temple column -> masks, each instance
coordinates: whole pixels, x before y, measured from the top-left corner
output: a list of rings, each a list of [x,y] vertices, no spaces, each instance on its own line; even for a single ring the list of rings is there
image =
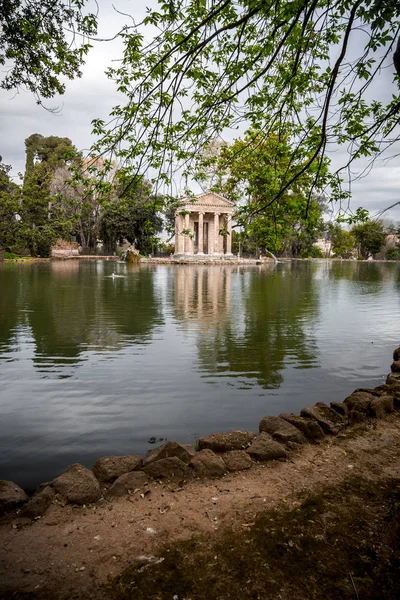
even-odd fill
[[[223,255],[224,255],[224,240],[225,236],[221,234],[219,244],[220,250],[220,254]],[[226,222],[226,214],[222,214],[222,219],[220,219],[220,229],[223,228],[225,228]],[[222,224],[221,222],[222,220]]]
[[[232,255],[232,215],[228,214],[227,217],[227,234],[226,255]]]
[[[184,237],[184,254],[191,254],[190,249],[190,245],[191,239],[187,233]],[[185,215],[184,220],[184,229],[189,232],[190,226],[190,217],[189,213]]]
[[[194,217],[193,213],[189,213],[189,227],[190,231],[189,244],[189,251],[191,255],[194,255]]]
[[[215,213],[214,216],[214,243],[213,254],[215,255],[219,255],[220,253],[220,246],[219,225],[219,213]]]
[[[198,233],[198,254],[203,256],[204,252],[204,241],[203,237],[204,229],[204,224],[203,220],[204,214],[203,212],[199,212]]]
[[[175,222],[176,226],[175,233],[176,238],[175,243],[176,254],[183,254],[184,252],[184,238],[181,232],[183,228],[183,219],[181,215],[177,214],[175,218]]]
[[[178,217],[179,216],[175,215],[175,254],[178,254]]]

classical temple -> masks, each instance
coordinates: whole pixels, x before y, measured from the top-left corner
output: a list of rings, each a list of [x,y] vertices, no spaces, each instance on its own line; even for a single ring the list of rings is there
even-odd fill
[[[200,257],[209,256],[232,256],[231,246],[232,242],[232,215],[234,203],[222,196],[213,192],[207,192],[196,196],[195,199],[187,197],[183,198],[180,209],[175,214],[175,256],[196,256]]]

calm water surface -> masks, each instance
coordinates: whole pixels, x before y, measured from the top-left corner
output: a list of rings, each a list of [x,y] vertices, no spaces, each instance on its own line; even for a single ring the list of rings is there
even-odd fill
[[[280,263],[276,267],[176,266],[134,266],[109,262],[62,261],[31,265],[3,264],[0,268],[0,477],[31,487],[60,473],[67,466],[76,460],[90,467],[98,456],[110,454],[143,453],[152,447],[147,441],[152,437],[192,442],[201,435],[232,428],[256,429],[261,416],[296,410],[319,401],[341,400],[358,386],[380,385],[388,372],[393,348],[399,344],[400,268],[397,264],[306,262]]]

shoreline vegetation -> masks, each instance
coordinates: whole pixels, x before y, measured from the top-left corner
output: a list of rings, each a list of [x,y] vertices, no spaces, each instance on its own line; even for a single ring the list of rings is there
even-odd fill
[[[207,264],[212,265],[227,264],[274,264],[273,259],[263,257],[262,259],[250,258],[240,258],[236,256],[229,258],[205,258],[197,259],[192,257],[184,258],[176,258],[172,257],[143,257],[139,259],[139,263],[146,264]],[[27,264],[39,262],[43,263],[60,261],[79,260],[91,260],[120,261],[120,256],[90,255],[77,255],[79,256],[51,257],[43,258],[26,256],[14,258],[0,258],[0,263],[25,263]],[[330,262],[373,263],[393,263],[398,264],[398,259],[374,259],[372,260],[364,259],[326,257],[309,257],[305,258],[295,257],[279,257],[278,262],[319,262],[323,261]]]
[[[303,409],[299,415],[264,416],[259,425],[259,432],[229,431],[200,438],[194,447],[169,440],[145,456],[107,456],[98,459],[91,470],[76,463],[54,480],[42,484],[30,497],[14,482],[0,481],[0,538],[3,542],[0,557],[0,598],[71,598],[120,598],[274,598],[291,599],[353,597],[356,589],[369,598],[397,598],[400,590],[400,543],[398,517],[400,494],[400,421],[400,347],[395,350],[387,382],[373,389],[357,389],[342,402],[322,403]],[[112,561],[106,580],[100,573],[102,562]],[[94,597],[88,592],[88,576],[95,589]],[[312,575],[305,579],[302,572],[312,567]],[[109,542],[119,548],[110,556]],[[69,581],[68,573],[77,574],[76,581]],[[247,580],[246,591],[237,594]]]

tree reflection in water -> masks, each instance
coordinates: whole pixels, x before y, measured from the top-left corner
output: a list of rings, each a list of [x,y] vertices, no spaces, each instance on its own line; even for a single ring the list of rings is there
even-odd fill
[[[209,267],[188,265],[177,268],[175,272],[174,297],[176,314],[186,328],[194,325],[197,329],[197,345],[203,370],[208,374],[222,374],[239,376],[242,386],[247,387],[253,381],[265,388],[277,388],[282,382],[282,371],[286,363],[290,363],[300,368],[315,366],[317,351],[312,329],[318,314],[319,302],[318,286],[312,276],[304,276],[304,268],[299,269],[297,262],[277,266],[269,265],[244,269],[240,267],[222,266]]]
[[[54,261],[48,264],[19,265],[17,274],[14,265],[5,265],[2,274],[2,293],[0,297],[0,343],[4,349],[17,340],[16,336],[19,331],[32,338],[34,348],[32,361],[42,374],[54,373],[63,377],[73,375],[76,366],[85,360],[85,351],[100,352],[117,351],[129,345],[146,343],[150,338],[154,326],[162,322],[161,305],[154,288],[154,282],[151,272],[145,272],[135,277],[135,269],[131,267],[124,277],[112,279],[106,276],[118,269],[116,264],[98,261],[87,262],[69,260],[65,261]]]

